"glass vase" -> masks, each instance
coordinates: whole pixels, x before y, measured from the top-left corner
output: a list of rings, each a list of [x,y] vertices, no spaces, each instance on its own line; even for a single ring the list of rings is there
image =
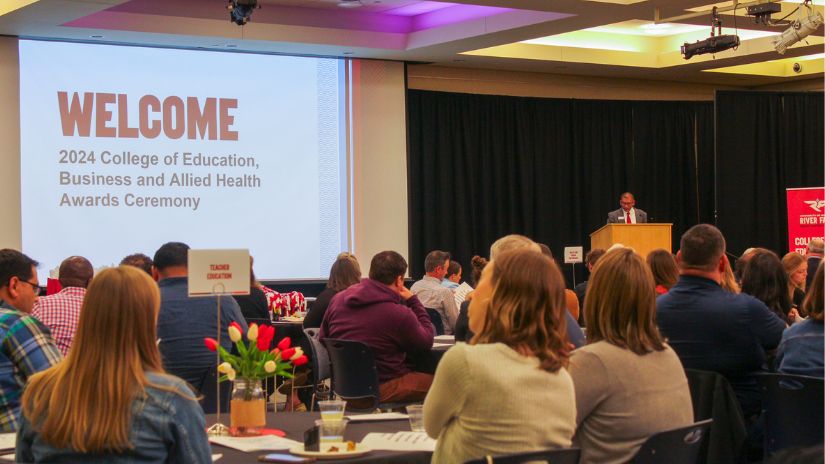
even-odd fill
[[[260,435],[266,423],[266,397],[260,379],[237,378],[234,382],[230,406],[230,435],[235,436],[251,436]]]

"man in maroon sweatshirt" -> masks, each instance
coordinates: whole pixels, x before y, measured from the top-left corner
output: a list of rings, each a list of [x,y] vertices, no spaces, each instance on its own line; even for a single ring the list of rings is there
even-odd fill
[[[406,356],[432,349],[434,328],[425,309],[417,297],[404,286],[404,277],[408,264],[401,255],[393,251],[383,251],[373,257],[370,267],[369,278],[336,294],[331,301],[321,325],[319,337],[360,341],[370,347],[374,355],[379,378],[381,402],[416,401],[423,400],[432,382],[433,375],[413,371],[406,363]]]

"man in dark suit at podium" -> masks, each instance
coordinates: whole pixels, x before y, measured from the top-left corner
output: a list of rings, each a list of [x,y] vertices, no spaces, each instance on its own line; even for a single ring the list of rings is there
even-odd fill
[[[648,221],[647,213],[640,209],[635,208],[635,199],[632,193],[626,192],[620,196],[620,208],[608,214],[607,223],[623,223],[630,224],[647,223]]]

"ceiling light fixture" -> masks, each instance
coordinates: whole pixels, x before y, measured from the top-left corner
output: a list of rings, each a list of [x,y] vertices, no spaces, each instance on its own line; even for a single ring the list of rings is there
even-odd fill
[[[358,8],[362,6],[364,6],[363,5],[360,0],[340,0],[337,4],[338,7],[345,8]]]
[[[795,20],[788,29],[787,29],[779,36],[773,39],[773,44],[776,50],[779,54],[784,54],[787,48],[806,38],[809,35],[817,30],[823,24],[823,18],[819,12],[813,10],[810,6],[808,0],[803,4],[808,10],[809,16]]]
[[[740,43],[739,35],[722,35],[721,25],[721,21],[718,16],[717,6],[712,9],[711,26],[711,36],[707,39],[690,44],[686,43],[681,47],[681,51],[686,61],[695,55],[720,52],[729,49],[738,47]],[[717,36],[715,32],[715,27],[719,31]]]

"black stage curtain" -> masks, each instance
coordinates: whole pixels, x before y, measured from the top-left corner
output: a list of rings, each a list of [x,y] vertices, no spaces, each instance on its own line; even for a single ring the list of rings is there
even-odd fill
[[[716,94],[717,188],[718,227],[726,234],[728,250],[737,255],[749,247],[758,246],[771,249],[782,255],[788,251],[786,187],[823,187],[823,154],[824,100],[822,92],[755,92],[721,91]]]
[[[581,245],[589,249],[589,234],[605,223],[608,212],[618,208],[618,196],[625,191],[635,192],[638,207],[648,212],[654,222],[673,222],[675,239],[693,224],[713,221],[713,105],[709,102],[602,101],[509,97],[408,90],[410,265],[412,277],[422,276],[425,253],[434,249],[450,250],[464,267],[467,278],[472,255],[488,256],[490,243],[508,233],[520,233],[547,244],[560,261],[563,247]]]

